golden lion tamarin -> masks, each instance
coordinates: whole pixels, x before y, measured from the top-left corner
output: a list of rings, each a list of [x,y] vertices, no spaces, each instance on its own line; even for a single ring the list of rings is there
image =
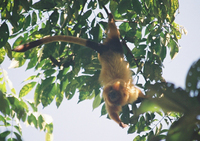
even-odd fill
[[[103,88],[103,96],[105,103],[107,111],[111,119],[118,123],[122,128],[128,126],[121,121],[119,117],[119,113],[122,107],[127,104],[132,103],[137,100],[138,97],[145,98],[147,97],[137,88],[133,85],[132,81],[132,74],[129,67],[129,63],[124,60],[123,49],[119,39],[120,34],[117,28],[112,14],[109,14],[107,37],[103,44],[98,43],[88,40],[80,38],[68,36],[56,36],[48,37],[38,40],[16,47],[13,51],[18,52],[24,52],[34,47],[44,44],[57,41],[68,42],[77,44],[91,48],[98,52],[98,58],[102,67],[101,74],[100,72],[99,80]]]

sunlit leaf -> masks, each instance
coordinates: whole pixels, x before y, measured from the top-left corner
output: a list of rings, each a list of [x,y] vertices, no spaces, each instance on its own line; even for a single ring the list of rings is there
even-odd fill
[[[22,87],[21,91],[20,89],[19,97],[23,97],[27,95],[33,88],[35,86],[36,82],[31,82],[29,83],[28,83]]]
[[[61,103],[62,102],[64,97],[64,93],[62,92],[58,93],[57,92],[56,99],[56,106],[59,107]]]
[[[37,84],[34,95],[34,100],[36,107],[41,101],[41,99],[42,89],[40,84]]]
[[[178,53],[179,49],[178,45],[173,38],[170,38],[170,42],[169,42],[168,46],[170,49],[170,54],[172,60],[176,55]]]
[[[47,132],[45,136],[45,141],[53,141],[53,134]]]
[[[93,109],[97,108],[99,106],[101,102],[100,94],[99,94],[97,95],[96,95],[94,100],[93,103]]]
[[[4,59],[6,52],[3,48],[0,48],[0,65],[4,60]]]
[[[53,123],[50,123],[46,125],[47,132],[49,133],[53,133]],[[46,121],[46,120],[45,119],[45,121]]]
[[[29,124],[30,125],[34,125],[37,129],[38,125],[37,120],[35,116],[31,113],[28,117],[27,121]]]

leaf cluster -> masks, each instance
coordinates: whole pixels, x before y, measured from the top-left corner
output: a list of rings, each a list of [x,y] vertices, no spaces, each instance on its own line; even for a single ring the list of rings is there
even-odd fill
[[[30,101],[24,100],[20,97],[17,96],[15,90],[12,86],[12,82],[9,79],[5,70],[1,70],[0,75],[0,116],[1,126],[6,127],[1,129],[3,129],[3,130],[0,134],[0,140],[14,141],[12,140],[21,141],[22,139],[22,130],[19,121],[21,121],[25,122],[29,125],[31,125],[38,129],[46,131],[47,129],[47,134],[52,134],[52,123],[46,122],[46,117],[48,118],[50,117],[41,114],[37,112],[37,107],[35,107],[34,103]],[[31,89],[26,87],[27,92]],[[8,88],[11,92],[12,93],[8,93]],[[22,88],[22,90],[20,91],[22,91],[26,88]],[[9,86],[7,89],[7,85]],[[29,87],[33,87],[31,86],[29,85]],[[15,128],[10,128],[13,127]]]

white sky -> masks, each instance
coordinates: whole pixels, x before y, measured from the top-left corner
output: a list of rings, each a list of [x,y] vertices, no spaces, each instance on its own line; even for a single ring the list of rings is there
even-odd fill
[[[55,101],[49,106],[43,110],[40,106],[39,112],[53,116],[54,130],[54,141],[59,141],[63,140],[74,141],[80,140],[85,141],[123,141],[132,141],[136,134],[127,135],[127,129],[121,129],[115,122],[110,120],[105,117],[107,116],[100,117],[101,111],[101,106],[93,111],[92,108],[92,104],[93,100],[87,100],[77,104],[78,100],[78,94],[76,94],[71,101],[64,99],[59,109],[56,108]],[[181,40],[179,42],[181,48],[179,53],[174,60],[170,60],[169,57],[165,59],[164,66],[164,71],[163,77],[169,82],[175,83],[176,87],[185,87],[185,80],[187,72],[193,62],[200,58],[200,47],[199,43],[200,39],[200,0],[180,0],[180,14],[177,15],[175,20],[178,24],[183,25],[187,29],[188,33],[187,35],[183,35]],[[14,87],[18,93],[24,84],[22,81],[35,72],[32,70],[24,72],[26,67],[15,69],[7,69],[11,62],[10,60],[6,59],[2,65],[2,68],[6,70],[10,79],[12,82]],[[45,133],[36,129],[32,127],[27,127],[22,122],[23,137],[24,141],[41,141],[45,140]],[[27,97],[33,98],[33,94],[31,94]]]

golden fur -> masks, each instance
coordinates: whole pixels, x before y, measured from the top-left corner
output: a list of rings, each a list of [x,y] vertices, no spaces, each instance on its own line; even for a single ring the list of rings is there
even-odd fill
[[[131,103],[132,103],[137,100],[138,97],[146,98],[146,96],[137,88],[132,84],[132,72],[131,72],[129,67],[129,63],[124,60],[124,58],[123,53],[121,53],[111,50],[108,51],[98,55],[98,58],[101,64],[102,68],[100,75],[99,80],[102,86],[104,86],[103,91],[103,96],[105,103],[106,109],[111,119],[112,119],[116,122],[123,128],[128,126],[121,121],[119,117],[119,113],[124,105]],[[108,43],[107,42],[113,38],[118,38],[119,40],[119,32],[116,26],[113,18],[110,14],[108,25],[108,32],[107,34],[108,36],[104,44]]]

